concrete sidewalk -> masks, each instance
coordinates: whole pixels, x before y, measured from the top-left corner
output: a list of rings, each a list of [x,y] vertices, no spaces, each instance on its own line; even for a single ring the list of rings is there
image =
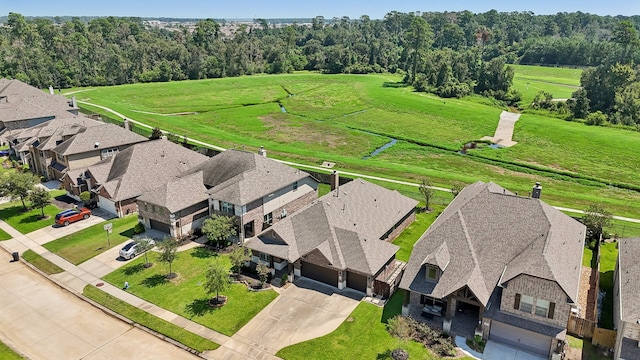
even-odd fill
[[[66,260],[44,248],[37,240],[42,235],[38,231],[25,235],[20,233],[5,222],[0,220],[0,228],[8,233],[13,239],[0,242],[0,246],[10,252],[23,252],[29,249],[62,268],[64,272],[49,276],[52,280],[69,291],[81,295],[86,285],[95,285],[99,283],[104,283],[100,289],[128,303],[197,335],[201,336],[221,345],[228,341],[229,337],[219,333],[141,299],[121,289],[104,282],[100,278],[105,273],[105,266],[91,266],[91,264],[76,266]],[[35,234],[36,240],[31,237]]]

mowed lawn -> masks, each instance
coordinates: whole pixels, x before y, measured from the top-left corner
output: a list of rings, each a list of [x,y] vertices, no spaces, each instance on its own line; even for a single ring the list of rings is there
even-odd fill
[[[7,233],[4,230],[0,229],[0,241],[7,240],[11,239],[12,237]]]
[[[445,184],[454,180],[470,183],[479,180],[497,182],[513,191],[526,192],[537,180],[545,185],[546,200],[555,205],[582,208],[594,201],[602,201],[615,214],[631,216],[640,212],[640,193],[606,186],[610,181],[640,186],[640,179],[636,175],[640,168],[636,153],[640,153],[640,132],[612,128],[596,127],[525,113],[515,125],[514,140],[519,143],[512,148],[496,150],[486,147],[471,152],[471,156],[462,156],[456,152],[466,143],[494,133],[502,109],[473,97],[462,99],[442,99],[429,94],[417,93],[410,87],[397,87],[400,76],[389,74],[355,75],[326,75],[314,73],[297,73],[282,75],[246,77],[95,88],[75,95],[79,98],[110,107],[132,118],[176,133],[219,145],[255,151],[260,146],[265,146],[271,156],[319,166],[324,161],[336,162],[336,167],[399,179],[419,180],[427,176],[436,184]],[[560,86],[566,89],[579,83],[580,70],[517,66],[516,78],[529,83],[536,79],[546,86]],[[380,154],[367,160],[362,158],[391,139],[401,139],[398,143]],[[577,178],[594,178],[596,182],[560,176],[552,172],[574,173]],[[509,162],[540,168],[545,172],[510,166]],[[143,113],[139,111],[169,115],[179,113],[192,114],[166,116]],[[287,110],[283,113],[278,102]],[[285,88],[294,95],[289,97]]]
[[[212,295],[207,295],[203,287],[206,271],[215,258],[219,259],[226,267],[231,268],[231,264],[228,256],[217,254],[204,248],[195,248],[187,251],[178,253],[178,257],[172,265],[172,272],[177,273],[177,278],[167,281],[166,276],[169,270],[167,264],[159,262],[155,253],[149,253],[149,259],[155,263],[152,268],[144,268],[144,257],[140,256],[126,266],[107,275],[104,279],[115,286],[121,287],[127,280],[130,286],[128,291],[139,297],[209,328],[229,336],[234,334],[268,304],[277,297],[277,293],[271,290],[257,292],[249,291],[244,284],[232,284],[230,289],[219,293],[228,297],[228,303],[220,308],[213,309],[207,304]]]
[[[444,206],[440,205],[431,205],[432,211],[428,212],[418,211],[416,215],[416,220],[405,229],[392,243],[401,247],[396,254],[396,259],[406,262],[408,261],[414,245],[421,236],[435,220],[440,213],[444,210]],[[424,206],[423,204],[419,204],[419,208]]]
[[[111,248],[119,246],[123,242],[128,240],[134,235],[133,228],[138,222],[138,218],[136,214],[120,218],[107,221],[114,224],[112,232],[107,240],[107,233],[104,229],[105,222],[98,224],[45,244],[43,246],[50,251],[64,258],[73,264],[77,265]],[[107,246],[110,242],[111,247]]]
[[[600,250],[600,290],[607,292],[602,302],[602,311],[600,315],[600,319],[599,326],[609,329],[613,329],[614,324],[613,321],[613,304],[614,274],[618,251],[616,243],[611,242],[602,244]]]
[[[18,360],[23,359],[23,358],[5,344],[1,342],[0,343],[0,359],[7,360]]]
[[[32,208],[29,201],[24,201],[29,210],[25,212],[21,201],[13,201],[4,204],[0,204],[0,218],[22,234],[27,234],[34,231],[55,224],[55,215],[62,210],[52,204],[45,207],[43,212],[49,217],[44,219],[40,219],[43,210]],[[58,196],[65,193],[60,190],[50,191],[52,197]],[[0,238],[3,236],[1,233]]]

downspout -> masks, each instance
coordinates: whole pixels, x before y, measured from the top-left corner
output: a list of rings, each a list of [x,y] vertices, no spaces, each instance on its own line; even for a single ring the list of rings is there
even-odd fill
[[[122,216],[121,201],[122,203],[121,199],[119,202],[118,200],[118,207],[117,211],[118,211],[119,218],[122,218],[123,214]]]

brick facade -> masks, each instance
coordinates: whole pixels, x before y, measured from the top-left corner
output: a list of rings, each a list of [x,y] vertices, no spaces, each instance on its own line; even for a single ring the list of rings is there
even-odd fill
[[[522,274],[508,282],[506,287],[503,289],[500,310],[509,313],[538,322],[551,324],[555,326],[563,328],[567,326],[569,316],[571,309],[571,304],[567,304],[567,296],[560,286],[555,282],[523,274]],[[535,310],[535,299],[539,298],[555,303],[554,314],[553,319],[546,318],[533,314]],[[534,297],[534,311],[530,314],[514,308],[516,294],[528,295]]]
[[[391,242],[400,235],[405,228],[415,221],[416,217],[416,213],[415,209],[408,214],[394,226],[392,231],[388,234],[386,238],[383,236],[382,240],[386,241]]]

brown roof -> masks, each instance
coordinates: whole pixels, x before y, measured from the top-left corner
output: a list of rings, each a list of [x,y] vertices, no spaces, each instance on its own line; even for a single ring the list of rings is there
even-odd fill
[[[137,200],[161,206],[167,208],[170,213],[175,213],[192,205],[208,200],[207,190],[202,181],[203,177],[202,171],[177,178],[170,179],[167,183],[159,187],[144,193]]]
[[[174,177],[179,176],[187,170],[207,160],[206,156],[164,139],[160,139],[136,144],[88,168],[92,176],[105,187],[112,200],[117,201],[133,198],[141,195],[145,192],[158,188]]]
[[[619,288],[620,294],[619,298],[620,304],[620,317],[624,322],[639,323],[640,321],[640,238],[620,239],[618,246],[619,248],[618,258],[619,274]]]
[[[33,138],[39,141],[38,149],[43,150],[49,150],[53,148],[65,139],[71,136],[83,131],[92,126],[104,125],[104,123],[99,121],[93,120],[83,115],[78,115],[68,114],[64,117],[56,118],[25,129],[14,130],[7,138],[9,140],[20,140],[24,141],[27,139]]]
[[[84,131],[74,136],[55,147],[51,150],[61,155],[67,155],[78,154],[98,150],[106,149],[143,142],[148,140],[147,138],[113,124],[101,124],[103,125],[89,127]]]
[[[9,80],[4,78],[0,80],[0,121],[6,122],[13,121],[51,117],[55,117],[70,111],[79,110],[70,106],[70,100],[60,95],[51,95],[34,87],[17,80]]]
[[[307,173],[254,153],[236,150],[226,150],[188,171],[192,173],[202,171],[204,176],[204,184],[209,188],[209,194],[215,199],[238,205],[244,205],[263,197],[303,179],[311,175]]]
[[[443,298],[464,286],[468,287],[485,306],[497,284],[505,283],[522,273],[557,282],[572,300],[577,301],[585,231],[583,225],[538,199],[516,196],[496,184],[478,182],[466,187],[450,204],[416,243],[401,282],[401,288]],[[440,266],[445,262],[449,263],[436,284],[426,281],[423,264],[428,263]],[[440,254],[445,243],[448,255]]]
[[[373,275],[398,251],[398,247],[380,239],[390,229],[414,209],[418,202],[398,193],[360,179],[351,182],[341,186],[339,190],[325,195],[306,207],[282,220],[257,236],[248,240],[246,246],[255,250],[286,259],[291,262],[313,251],[319,251],[333,268],[354,270]]]

